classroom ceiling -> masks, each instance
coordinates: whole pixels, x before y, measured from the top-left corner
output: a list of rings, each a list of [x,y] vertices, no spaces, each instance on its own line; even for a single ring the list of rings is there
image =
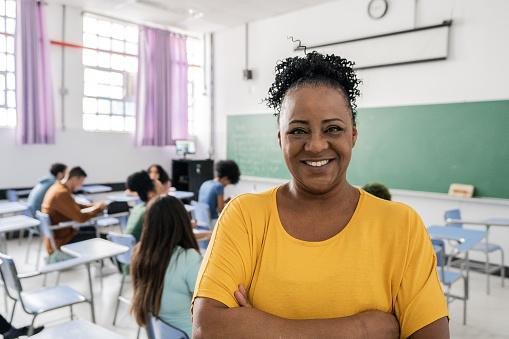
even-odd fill
[[[203,32],[220,30],[224,28],[242,24],[246,22],[262,19],[331,1],[333,0],[48,0],[48,2],[83,8],[89,11],[143,23],[145,22],[176,27],[186,30]]]

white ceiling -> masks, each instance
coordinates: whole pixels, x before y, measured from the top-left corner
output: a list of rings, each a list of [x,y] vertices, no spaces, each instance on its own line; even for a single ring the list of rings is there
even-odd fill
[[[47,0],[53,4],[64,4],[85,9],[97,13],[135,21],[141,23],[150,23],[176,27],[184,30],[205,32],[219,30],[223,28],[242,24],[247,22],[270,17],[297,10],[302,8],[332,1],[333,0],[178,0]]]

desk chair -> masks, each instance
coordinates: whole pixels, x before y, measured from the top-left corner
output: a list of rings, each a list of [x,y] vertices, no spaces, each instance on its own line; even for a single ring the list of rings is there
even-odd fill
[[[72,306],[79,303],[88,302],[91,307],[91,317],[95,323],[95,316],[91,301],[75,290],[67,286],[61,285],[53,287],[42,288],[28,292],[23,290],[20,279],[37,276],[39,272],[28,275],[18,275],[16,267],[12,258],[4,254],[0,253],[0,271],[4,284],[5,292],[9,298],[14,301],[10,318],[10,322],[12,322],[18,301],[25,312],[33,316],[29,332],[32,333],[36,317],[40,314],[53,310],[69,306],[71,321],[73,318],[73,313]]]
[[[112,201],[108,206],[106,211],[106,215],[103,217],[98,217],[96,223],[97,227],[119,226],[121,234],[122,232],[123,234],[126,227],[130,209],[128,203],[123,201]]]
[[[51,228],[51,223],[48,215],[39,211],[36,211],[36,217],[40,222],[39,226],[39,230],[41,235],[41,241],[39,247],[37,259],[37,263],[36,267],[40,269],[40,258],[42,250],[42,243],[44,242],[44,238],[48,238],[48,240],[53,251],[51,255],[46,258],[47,263],[50,264],[67,260],[68,260],[74,257],[61,251],[57,247],[54,239],[53,232]],[[100,277],[101,291],[103,288],[103,278],[102,269],[103,263],[101,260],[98,264],[98,269],[100,273]],[[60,277],[61,272],[58,270],[57,275],[56,283],[58,284]],[[43,281],[43,285],[47,284],[46,283],[46,273]]]
[[[6,197],[9,202],[14,202],[18,201],[18,195],[16,190],[10,189],[6,191]]]
[[[40,267],[40,258],[42,250],[42,245],[44,241],[44,238],[47,238],[53,251],[52,258],[48,257],[48,263],[61,261],[72,257],[58,250],[54,239],[53,232],[51,228],[51,223],[48,215],[39,211],[36,211],[36,218],[40,221],[39,227],[39,231],[41,235],[41,241],[39,245],[39,249],[38,251],[36,267]]]
[[[490,274],[499,270],[500,270],[501,281],[501,285],[504,286],[505,269],[504,260],[504,253],[503,249],[500,245],[483,241],[477,245],[472,248],[472,252],[473,251],[481,252],[485,254],[486,259],[484,264],[471,264],[471,266],[474,266],[483,270],[487,277],[487,289],[486,289],[488,296],[490,293]],[[454,219],[461,220],[461,211],[458,209],[454,209],[444,212],[444,222],[448,219]],[[501,257],[501,261],[499,266],[491,267],[490,263],[489,254],[496,251],[500,251]],[[463,227],[463,224],[453,223],[455,224],[449,224],[446,226],[453,227]]]
[[[194,220],[196,220],[198,229],[213,230],[214,225],[212,223],[210,212],[210,208],[208,204],[200,202],[195,201],[191,201],[191,205],[195,208],[191,211],[191,215]],[[208,240],[197,241],[201,250],[206,250],[210,241]]]
[[[115,257],[115,259],[122,271],[122,277],[116,303],[114,317],[113,322],[113,326],[115,326],[120,302],[130,303],[130,301],[122,297],[122,292],[126,277],[129,273],[128,272],[128,268],[131,262],[132,250],[136,242],[136,240],[133,235],[129,234],[119,234],[109,233],[106,238],[114,243],[126,246],[130,249],[126,252]]]
[[[6,195],[7,201],[12,202],[16,202],[19,200],[19,196],[17,191],[12,189],[10,189],[6,191]],[[26,264],[28,261],[29,250],[34,232],[36,235],[37,233],[36,229],[32,228],[26,229],[29,233],[29,243],[27,247],[27,251],[25,261]],[[19,231],[19,243],[21,246],[21,244],[22,239],[24,231]],[[30,210],[26,210],[23,214],[28,215],[26,216],[32,217]]]
[[[159,318],[149,314],[149,318],[146,325],[146,330],[148,339],[189,339],[188,335],[183,331],[165,322]]]
[[[191,205],[195,208],[191,211],[192,218],[196,220],[198,228],[199,227],[201,227],[209,230],[212,228],[211,221],[210,208],[208,204],[200,202],[195,201],[191,201]]]
[[[463,263],[459,271],[453,271],[450,267],[450,262],[451,256],[446,256],[445,249],[445,242],[441,239],[432,239],[432,243],[434,248],[437,259],[437,267],[438,273],[441,283],[447,287],[445,294],[448,305],[454,299],[463,300],[463,326],[466,322],[467,304],[469,287],[468,282],[468,275],[464,274]],[[462,296],[457,295],[450,293],[451,286],[462,278],[463,280],[464,291]]]

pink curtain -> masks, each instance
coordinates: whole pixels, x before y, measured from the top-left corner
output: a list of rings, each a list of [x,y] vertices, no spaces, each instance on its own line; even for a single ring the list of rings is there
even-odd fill
[[[17,105],[17,114],[18,118],[17,129],[17,137],[19,142],[23,144],[51,144],[55,142],[55,121],[53,103],[53,96],[50,65],[49,60],[49,40],[47,36],[44,9],[44,5],[35,0],[17,0],[17,9],[16,53]]]
[[[144,27],[140,28],[138,82],[136,112],[136,144],[159,146],[173,145],[177,139],[186,139],[188,135],[188,108],[187,71],[188,67],[186,45],[186,37],[178,34],[154,28]]]

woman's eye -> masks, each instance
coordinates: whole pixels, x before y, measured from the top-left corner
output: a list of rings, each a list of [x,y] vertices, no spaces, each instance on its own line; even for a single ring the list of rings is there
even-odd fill
[[[307,132],[303,129],[301,128],[297,128],[292,130],[288,133],[294,135],[299,135],[304,134]]]
[[[326,133],[339,133],[343,131],[343,128],[342,128],[338,126],[331,126],[326,129]]]

